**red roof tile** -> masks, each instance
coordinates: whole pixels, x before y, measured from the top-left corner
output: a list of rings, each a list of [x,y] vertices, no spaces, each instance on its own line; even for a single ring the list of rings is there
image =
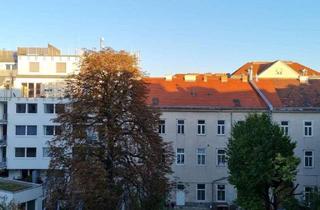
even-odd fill
[[[277,108],[296,107],[307,107],[305,108],[314,107],[320,107],[320,79],[315,79],[309,80],[309,82],[305,84],[301,84],[299,80],[293,79],[260,79],[256,83],[258,87],[265,95],[273,105],[273,106]]]
[[[247,75],[248,74],[248,70],[251,66],[252,67],[253,73],[254,76],[261,73],[277,61],[273,61],[275,62],[249,62],[245,64],[238,69],[234,72],[233,71],[232,76],[238,76],[243,74]],[[320,72],[314,70],[301,64],[295,62],[283,61],[282,61],[294,70],[299,74],[301,75],[303,72],[302,72],[304,69],[308,71],[306,73],[307,75],[308,76],[313,76],[315,75],[320,76]]]
[[[148,104],[152,104],[161,107],[200,107],[223,108],[254,108],[258,109],[267,107],[252,88],[248,82],[244,82],[240,79],[233,79],[229,78],[225,75],[222,76],[228,81],[222,83],[221,79],[221,75],[209,75],[197,74],[197,78],[196,81],[185,81],[183,73],[173,76],[172,80],[167,80],[164,78],[146,78],[144,79],[148,86],[149,90],[148,101],[147,99]]]

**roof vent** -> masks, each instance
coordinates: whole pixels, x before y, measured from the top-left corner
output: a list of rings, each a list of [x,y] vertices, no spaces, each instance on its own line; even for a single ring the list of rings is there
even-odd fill
[[[155,97],[153,97],[152,100],[152,105],[157,106],[155,105],[159,105],[159,98]]]
[[[234,106],[237,107],[241,107],[241,104],[240,99],[236,98],[238,99],[233,99]]]

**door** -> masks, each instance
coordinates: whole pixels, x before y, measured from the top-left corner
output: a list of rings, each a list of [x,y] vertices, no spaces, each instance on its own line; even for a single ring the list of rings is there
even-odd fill
[[[176,205],[179,206],[184,206],[185,204],[185,192],[182,190],[178,190],[176,194]]]

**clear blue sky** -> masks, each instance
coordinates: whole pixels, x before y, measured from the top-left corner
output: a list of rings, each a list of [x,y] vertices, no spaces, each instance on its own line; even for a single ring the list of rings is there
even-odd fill
[[[44,46],[49,42],[66,52],[82,47],[91,48],[99,46],[99,36],[105,37],[106,45],[114,48],[140,52],[142,69],[154,76],[188,72],[231,72],[246,62],[254,60],[273,60],[278,59],[295,60],[320,71],[320,0],[170,0],[87,0],[53,0],[49,1],[39,0],[30,0],[26,1],[16,0],[1,1],[0,8],[0,48],[14,49],[18,46]]]

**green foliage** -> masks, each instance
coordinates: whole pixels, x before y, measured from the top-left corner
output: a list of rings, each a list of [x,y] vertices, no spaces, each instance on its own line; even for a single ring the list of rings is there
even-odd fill
[[[253,114],[248,116],[245,122],[236,123],[233,127],[229,141],[227,151],[228,157],[228,165],[230,173],[229,182],[237,187],[238,193],[237,203],[245,209],[270,209],[271,205],[274,210],[285,201],[286,198],[292,196],[294,187],[292,183],[295,179],[296,172],[296,168],[300,160],[294,156],[294,149],[297,145],[291,141],[289,136],[284,135],[279,126],[271,121],[270,117],[266,114]]]

